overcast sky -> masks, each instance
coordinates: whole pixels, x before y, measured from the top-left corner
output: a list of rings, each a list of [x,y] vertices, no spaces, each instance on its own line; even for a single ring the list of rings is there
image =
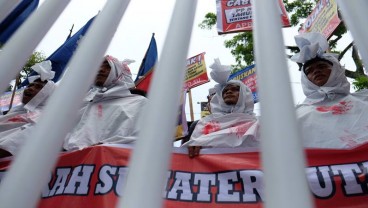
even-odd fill
[[[114,56],[122,60],[126,58],[136,60],[136,62],[130,65],[134,79],[139,67],[142,59],[147,49],[152,33],[155,33],[159,57],[160,60],[162,50],[175,0],[160,0],[156,1],[142,0],[131,0],[130,4],[106,53]],[[36,50],[42,51],[47,57],[58,48],[65,40],[73,23],[74,25],[74,33],[80,29],[88,20],[97,14],[102,9],[107,0],[72,0],[59,18],[39,45]],[[213,63],[214,58],[220,58],[222,63],[228,65],[235,64],[235,60],[228,49],[224,48],[224,40],[229,39],[234,35],[218,35],[216,29],[208,30],[202,30],[197,25],[203,20],[206,13],[211,12],[216,12],[216,0],[199,0],[198,2],[195,20],[188,55],[190,57],[206,51],[205,58],[208,72],[208,76],[210,70],[208,66]],[[295,63],[288,61],[291,80],[290,83],[293,90],[295,104],[305,99],[300,86],[300,74]],[[200,105],[196,102],[206,101],[206,96],[209,88],[217,84],[212,81],[208,83],[192,89],[195,119],[199,119],[200,115]],[[294,28],[283,29],[285,45],[295,45],[293,37],[298,31]],[[188,98],[187,99],[187,118],[190,119],[189,115]],[[259,105],[256,105],[256,113],[259,114]],[[39,2],[42,4],[43,0]]]

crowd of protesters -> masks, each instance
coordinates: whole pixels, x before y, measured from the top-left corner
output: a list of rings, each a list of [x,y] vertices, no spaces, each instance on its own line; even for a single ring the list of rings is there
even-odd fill
[[[293,61],[302,64],[301,79],[303,91],[306,97],[303,103],[296,106],[297,119],[299,123],[304,146],[312,148],[350,148],[355,147],[367,141],[368,137],[367,129],[368,123],[368,94],[365,90],[350,94],[350,84],[345,75],[345,70],[333,54],[326,53],[328,47],[327,40],[319,33],[308,33],[296,37],[296,42],[301,52],[292,57]],[[130,70],[128,66],[131,60],[120,61],[112,56],[105,56],[92,87],[85,97],[85,101],[79,112],[79,117],[74,127],[64,140],[63,151],[70,151],[79,150],[90,146],[109,143],[120,144],[131,144],[136,140],[139,130],[137,123],[139,114],[147,101],[144,92],[136,91]],[[218,59],[211,66],[211,77],[217,84],[209,90],[208,104],[211,114],[193,123],[182,146],[188,148],[188,155],[192,158],[199,155],[201,148],[228,147],[259,147],[261,137],[259,130],[259,119],[253,112],[254,103],[251,90],[242,81],[228,80],[231,67],[222,65]],[[56,86],[52,79],[54,75],[51,63],[46,61],[31,67],[40,75],[28,78],[30,83],[24,90],[22,104],[10,110],[6,115],[0,116],[0,157],[16,155],[27,136],[33,128],[41,114],[48,97],[52,94]]]

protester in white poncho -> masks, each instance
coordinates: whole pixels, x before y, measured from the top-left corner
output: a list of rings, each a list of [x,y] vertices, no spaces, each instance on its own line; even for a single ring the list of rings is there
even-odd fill
[[[211,73],[211,77],[218,83],[215,87],[216,93],[212,98],[210,103],[211,109],[211,114],[199,120],[193,133],[189,141],[182,146],[218,147],[255,147],[259,145],[258,124],[257,118],[253,112],[254,103],[251,90],[243,83],[237,80],[226,81],[230,73],[230,68],[220,64],[219,60],[215,60],[215,64],[210,66],[213,70]],[[198,150],[191,150],[194,148],[189,148],[189,156],[192,157],[198,154]]]
[[[350,85],[345,75],[345,70],[336,58],[332,54],[324,53],[328,48],[327,40],[320,33],[309,33],[304,35],[296,36],[296,42],[301,51],[291,59],[299,63],[304,63],[301,79],[303,90],[306,97],[305,101],[301,104],[297,106],[297,114],[301,127],[303,142],[306,147],[325,148],[351,148],[368,141],[368,133],[367,129],[368,123],[368,91],[365,90],[357,93],[350,93]]]
[[[131,143],[135,141],[138,131],[137,119],[141,109],[148,99],[139,95],[131,94],[129,88],[135,87],[130,70],[127,65],[132,61],[126,60],[122,62],[111,56],[106,56],[102,64],[95,80],[95,86],[91,89],[86,98],[86,104],[82,109],[82,114],[81,119],[73,131],[66,138],[64,145],[64,150],[78,150],[93,145],[104,143]]]
[[[18,152],[19,148],[23,143],[37,121],[41,113],[47,99],[55,89],[55,83],[51,80],[54,76],[55,72],[51,71],[51,61],[45,61],[30,67],[39,74],[28,78],[30,84],[24,89],[22,100],[22,105],[13,108],[5,115],[0,117],[0,149],[2,150],[3,156],[10,155],[14,155]]]

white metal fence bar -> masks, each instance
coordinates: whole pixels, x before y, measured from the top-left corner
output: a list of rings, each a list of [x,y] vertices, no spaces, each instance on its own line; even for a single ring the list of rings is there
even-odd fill
[[[7,42],[3,48],[3,50],[0,54],[0,93],[4,92],[8,86],[10,81],[15,78],[26,62],[28,58],[46,33],[70,1],[71,0],[47,0],[34,12],[31,15],[22,25]]]
[[[312,207],[312,202],[308,187],[305,171],[305,159],[295,115],[295,109],[293,103],[285,51],[281,29],[280,15],[278,11],[277,1],[273,0],[252,1],[253,5],[255,55],[257,66],[258,83],[260,95],[261,114],[261,139],[262,161],[264,173],[265,195],[265,208],[308,208]]]
[[[1,1],[0,2],[0,24],[12,11],[21,1],[22,0],[3,0]]]
[[[368,73],[368,29],[366,25],[368,21],[368,15],[367,11],[368,7],[368,1],[364,0],[355,0],[351,1],[341,0],[337,0],[338,5],[342,14],[344,22],[345,22],[348,28],[351,32],[355,43],[363,60],[365,68],[365,72]]]
[[[20,153],[15,159],[2,182],[0,186],[0,195],[1,207],[12,208],[22,208],[35,206],[42,190],[48,182],[50,172],[56,161],[62,146],[63,139],[71,129],[77,112],[88,89],[93,80],[102,61],[103,56],[129,3],[129,0],[110,0],[99,14],[92,25],[85,38],[72,58],[69,69],[62,80],[60,85],[50,99],[39,122]]]
[[[182,89],[186,65],[186,60],[195,13],[197,0],[177,0],[174,9],[164,46],[160,60],[154,74],[149,94],[149,102],[144,110],[140,120],[140,125],[145,127],[141,129],[132,157],[130,161],[129,175],[120,201],[118,207],[131,208],[161,208],[163,200],[162,196],[165,178],[168,169],[172,147],[172,140],[176,124],[177,112],[179,107],[180,91]],[[144,199],[142,199],[142,193],[149,193],[144,195]]]

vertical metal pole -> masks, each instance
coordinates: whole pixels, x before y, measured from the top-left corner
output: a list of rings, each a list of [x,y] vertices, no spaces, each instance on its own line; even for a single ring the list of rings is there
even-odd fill
[[[281,28],[280,16],[277,9],[278,8],[277,1],[273,0],[258,0],[252,1],[253,5],[255,55],[258,73],[261,111],[261,138],[262,161],[265,178],[265,208],[308,208],[312,207],[312,203],[305,172],[305,159],[297,124],[290,85],[290,81],[286,61],[286,57]]]
[[[351,32],[355,43],[363,60],[365,68],[365,72],[368,73],[368,29],[366,26],[368,19],[368,12],[367,14],[368,6],[368,1],[364,0],[355,0],[351,1],[341,0],[337,0],[338,5],[342,14],[344,22],[345,22],[348,28]]]
[[[0,186],[0,195],[1,207],[10,208],[14,208],[35,207],[41,192],[48,182],[50,173],[57,160],[65,136],[73,127],[77,112],[88,89],[93,80],[102,61],[103,56],[129,3],[129,0],[110,0],[96,18],[76,52],[71,61],[69,68],[59,86],[51,97],[39,122],[35,127],[34,131],[27,140],[25,145],[15,159],[2,182]]]
[[[23,66],[26,62],[30,55],[42,39],[43,37],[70,1],[71,0],[46,0],[37,10],[30,15],[30,16],[6,43],[0,55],[0,93],[4,92],[8,86],[11,80],[15,78],[16,76],[21,70]]]
[[[11,12],[21,1],[22,0],[3,0],[1,1],[0,2],[0,24]]]
[[[15,96],[15,93],[17,89],[17,87],[20,83],[20,78],[21,80],[20,73],[16,78],[16,79],[12,93],[10,102],[8,111],[10,111],[12,108]]]
[[[190,113],[191,121],[194,121],[194,116],[193,107],[192,96],[191,89],[189,89],[188,92],[189,97],[189,101]]]
[[[161,208],[163,201],[162,196],[165,178],[169,164],[170,155],[172,148],[172,140],[176,126],[177,112],[186,69],[186,60],[194,18],[197,0],[177,0],[175,5],[170,24],[161,57],[153,77],[150,90],[148,97],[149,101],[142,114],[140,121],[141,130],[130,161],[130,168],[123,194],[119,202],[118,207],[131,208],[141,208],[145,207],[156,208]],[[146,193],[143,198],[142,200],[142,193]],[[163,103],[163,96],[166,98]]]

